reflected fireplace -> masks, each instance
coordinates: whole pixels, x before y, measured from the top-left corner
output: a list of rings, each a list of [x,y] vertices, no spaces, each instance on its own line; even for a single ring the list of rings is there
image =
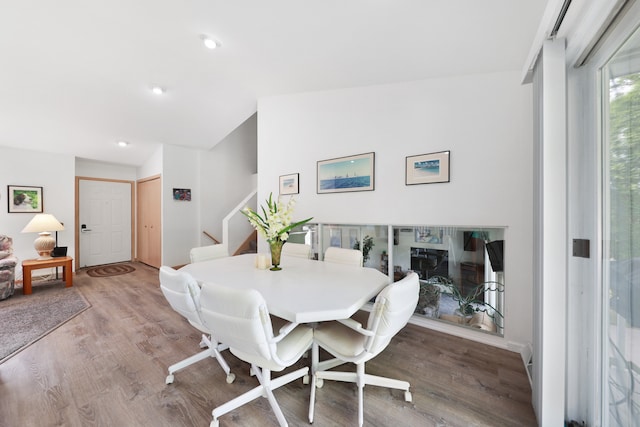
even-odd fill
[[[449,277],[448,251],[428,248],[411,247],[411,270],[417,273],[420,279],[425,280],[434,276]]]

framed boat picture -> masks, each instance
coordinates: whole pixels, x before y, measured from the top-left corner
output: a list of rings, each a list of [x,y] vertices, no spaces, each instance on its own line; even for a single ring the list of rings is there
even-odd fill
[[[374,190],[374,178],[375,152],[361,154],[319,161],[317,163],[317,194],[330,193],[364,191],[370,191]]]

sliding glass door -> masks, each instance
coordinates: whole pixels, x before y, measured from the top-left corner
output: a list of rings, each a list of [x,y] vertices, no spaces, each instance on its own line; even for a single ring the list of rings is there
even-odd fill
[[[603,342],[605,349],[603,356],[604,404],[603,415],[609,426],[640,426],[640,420],[640,32],[636,33],[620,48],[603,69],[604,130],[603,161],[603,219],[604,245],[603,249],[604,317]]]

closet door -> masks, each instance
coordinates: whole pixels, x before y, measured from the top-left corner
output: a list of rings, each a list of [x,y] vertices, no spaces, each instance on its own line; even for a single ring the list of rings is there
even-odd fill
[[[162,243],[161,236],[161,180],[159,176],[143,180],[137,182],[137,205],[138,209],[137,222],[137,260],[144,263],[157,268],[161,266]]]

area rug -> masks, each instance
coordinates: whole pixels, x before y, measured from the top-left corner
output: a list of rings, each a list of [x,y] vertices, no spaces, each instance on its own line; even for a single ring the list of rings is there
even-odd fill
[[[136,270],[135,268],[129,264],[112,264],[108,265],[104,265],[90,268],[86,270],[87,275],[94,277],[106,277],[120,275],[130,273]]]
[[[0,363],[1,363],[46,335],[91,306],[76,288],[66,288],[63,281],[53,281],[45,284],[34,285],[32,295],[22,295],[22,288],[17,288],[13,296],[0,302]]]

